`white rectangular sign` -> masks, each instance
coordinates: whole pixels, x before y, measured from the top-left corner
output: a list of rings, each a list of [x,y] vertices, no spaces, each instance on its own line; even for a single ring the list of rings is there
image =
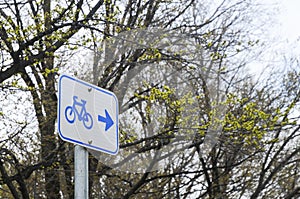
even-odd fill
[[[58,88],[58,131],[61,138],[65,141],[80,145],[84,147],[114,155],[118,154],[119,146],[118,121],[118,100],[114,93],[91,84],[67,75],[61,75],[59,79]]]

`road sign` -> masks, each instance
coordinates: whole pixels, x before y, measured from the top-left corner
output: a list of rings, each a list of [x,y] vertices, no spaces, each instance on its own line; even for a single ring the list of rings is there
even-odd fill
[[[61,75],[59,79],[58,90],[58,131],[61,138],[65,141],[80,145],[84,147],[114,155],[118,153],[119,146],[118,123],[118,101],[116,96],[111,92],[86,82],[67,75]]]

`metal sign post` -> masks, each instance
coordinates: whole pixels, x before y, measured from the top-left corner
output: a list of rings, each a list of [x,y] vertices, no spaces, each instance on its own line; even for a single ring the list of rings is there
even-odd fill
[[[84,147],[77,145],[75,145],[74,153],[75,171],[74,178],[75,176],[75,199],[88,199],[88,152]]]

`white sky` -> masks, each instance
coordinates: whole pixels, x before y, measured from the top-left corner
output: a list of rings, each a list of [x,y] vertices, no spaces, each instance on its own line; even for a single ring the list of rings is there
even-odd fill
[[[278,53],[282,53],[280,54],[288,57],[292,57],[299,58],[300,52],[300,27],[299,23],[300,15],[300,0],[281,0],[283,1],[279,1],[279,7],[280,9],[278,15],[278,25],[273,25],[275,26],[271,29],[275,37],[277,37],[280,43],[278,46]]]
[[[295,42],[297,39],[299,42],[300,34],[300,28],[299,24],[300,14],[299,8],[300,10],[300,1],[298,0],[284,0],[280,3],[282,4],[281,12],[279,16],[280,24],[281,25],[279,33],[281,33],[284,38],[285,36],[287,40],[291,42]]]
[[[252,74],[260,75],[264,67],[268,66],[277,68],[284,72],[286,71],[286,66],[285,59],[295,58],[300,59],[300,27],[299,23],[300,15],[300,0],[263,0],[261,4],[270,5],[270,9],[274,8],[273,12],[270,17],[271,23],[267,25],[267,29],[266,34],[261,36],[269,41],[267,45],[264,50],[263,54],[257,60],[250,64],[249,69]]]

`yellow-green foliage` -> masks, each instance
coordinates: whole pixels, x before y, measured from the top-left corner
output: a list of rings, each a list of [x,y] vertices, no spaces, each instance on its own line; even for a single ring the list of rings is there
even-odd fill
[[[41,73],[46,77],[50,74],[57,72],[58,72],[58,68],[49,69],[47,68],[46,67],[45,72]]]
[[[244,143],[244,146],[253,146],[257,148],[261,148],[263,143],[268,143],[273,142],[279,140],[262,139],[265,138],[267,133],[272,133],[276,128],[295,123],[290,121],[287,117],[283,117],[288,113],[286,111],[282,111],[278,108],[272,111],[267,112],[254,101],[250,101],[246,98],[241,99],[234,95],[229,95],[225,103],[228,109],[224,117],[223,126],[223,133],[228,136],[231,141],[238,143]]]
[[[221,103],[222,111],[218,110],[216,102],[210,102],[213,108],[209,109],[205,107],[203,97],[201,94],[198,96],[194,96],[189,92],[179,98],[176,94],[176,90],[166,85],[159,88],[155,87],[151,88],[149,92],[140,95],[136,93],[135,95],[138,99],[143,100],[145,104],[144,109],[147,118],[157,117],[161,125],[170,123],[175,124],[178,129],[184,129],[185,134],[193,133],[193,134],[197,132],[200,136],[205,136],[209,129],[217,129],[226,143],[238,144],[242,147],[253,147],[257,149],[263,149],[264,144],[273,143],[279,141],[270,135],[278,128],[295,123],[284,116],[292,109],[291,105],[285,110],[281,110],[278,108],[266,109],[260,105],[257,101],[246,98],[241,98],[232,94],[227,95],[227,99]],[[157,112],[153,108],[154,105],[159,105],[163,109],[167,109],[173,117],[167,114],[158,116]]]
[[[159,61],[160,60],[162,56],[159,50],[155,48],[152,48],[148,49],[140,58],[139,56],[139,61],[150,60],[155,60]]]

